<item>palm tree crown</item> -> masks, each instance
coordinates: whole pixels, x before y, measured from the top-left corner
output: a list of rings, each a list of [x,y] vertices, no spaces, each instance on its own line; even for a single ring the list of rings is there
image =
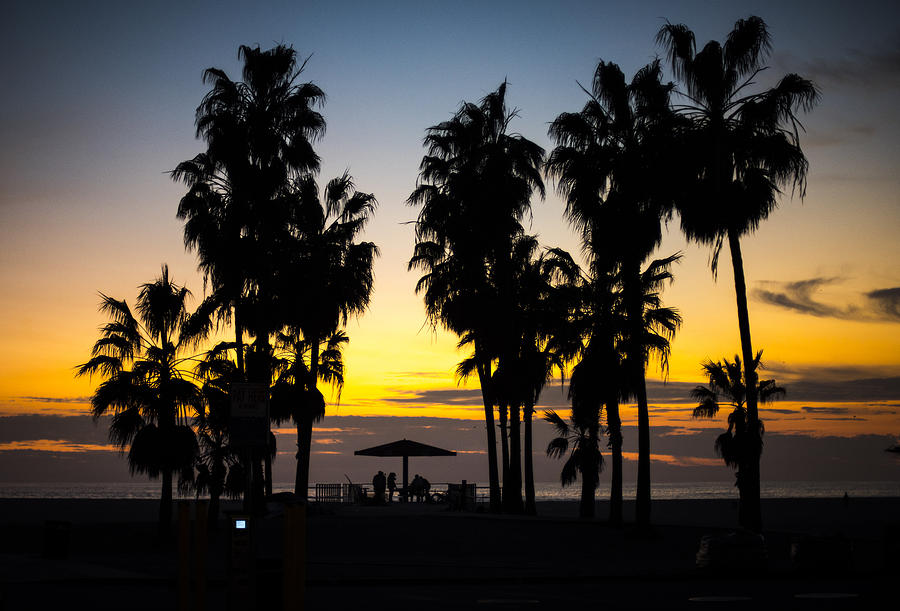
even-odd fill
[[[362,314],[370,303],[374,280],[374,261],[380,252],[374,243],[356,241],[370,219],[377,204],[373,195],[357,191],[349,174],[345,173],[329,182],[321,196],[313,176],[308,174],[295,180],[287,197],[289,208],[289,229],[280,245],[284,263],[275,274],[278,289],[277,312],[286,332],[281,335],[280,346],[288,352],[291,365],[279,379],[282,388],[293,384],[300,402],[291,412],[297,425],[298,443],[298,460],[294,493],[305,499],[308,485],[312,424],[322,416],[324,401],[316,386],[319,378],[339,386],[343,384],[342,346],[349,340],[339,329],[352,317]]]
[[[796,113],[810,110],[818,103],[819,93],[813,83],[795,74],[787,74],[773,88],[752,92],[757,79],[766,68],[764,63],[771,49],[771,38],[765,23],[758,16],[738,21],[724,44],[711,40],[698,52],[693,32],[684,25],[666,24],[657,35],[657,41],[665,48],[675,76],[684,86],[684,103],[674,108],[687,122],[682,128],[684,154],[679,158],[690,161],[692,167],[686,168],[695,178],[683,189],[679,209],[682,229],[689,239],[714,246],[713,266],[728,230],[740,236],[753,231],[776,207],[781,188],[789,185],[803,196],[808,164],[798,142],[802,126]]]
[[[105,379],[96,389],[91,399],[92,413],[95,420],[111,413],[109,439],[123,450],[128,447],[128,461],[132,473],[146,473],[152,480],[163,475],[163,487],[160,510],[161,525],[171,521],[172,473],[184,470],[192,471],[198,443],[190,426],[192,414],[202,409],[200,393],[185,365],[193,358],[183,353],[203,337],[191,335],[186,301],[190,294],[187,289],[174,283],[169,276],[168,267],[164,265],[160,278],[140,286],[136,317],[126,302],[101,294],[100,310],[112,319],[101,328],[101,338],[94,343],[90,360],[76,368],[76,376],[99,374]]]
[[[732,362],[725,358],[717,362],[709,360],[703,363],[703,369],[709,380],[708,386],[697,386],[691,392],[691,397],[700,402],[693,410],[693,418],[714,418],[723,404],[732,408],[732,412],[728,415],[728,430],[718,437],[715,443],[716,452],[722,457],[727,465],[733,468],[738,468],[746,446],[753,444],[752,451],[758,457],[762,450],[761,440],[764,432],[763,420],[757,420],[758,435],[750,435],[746,406],[747,392],[741,358],[736,354]],[[759,381],[757,390],[758,402],[764,403],[784,397],[786,393],[785,389],[777,385],[774,379]],[[751,368],[755,371],[761,367],[762,351],[758,351]]]
[[[190,188],[179,204],[178,218],[185,220],[184,238],[186,247],[198,250],[200,268],[213,291],[202,307],[209,312],[217,312],[220,321],[229,322],[234,317],[239,374],[243,375],[243,333],[248,325],[242,314],[248,301],[264,304],[274,290],[271,284],[278,253],[273,248],[288,221],[288,212],[284,194],[293,178],[319,170],[319,160],[311,144],[324,134],[325,119],[313,108],[324,101],[324,93],[314,84],[297,82],[306,62],[298,65],[296,52],[290,47],[279,45],[268,51],[241,45],[238,56],[244,61],[243,81],[232,81],[222,69],[210,68],[204,72],[204,82],[212,86],[197,109],[197,135],[207,143],[207,150],[191,160],[180,163],[172,173],[172,178],[183,182]],[[256,317],[257,329],[249,329],[259,336],[274,332],[277,328],[262,328],[273,317],[269,314]]]

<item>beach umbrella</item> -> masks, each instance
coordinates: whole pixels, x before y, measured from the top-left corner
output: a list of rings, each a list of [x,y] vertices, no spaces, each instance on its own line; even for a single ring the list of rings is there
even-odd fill
[[[403,457],[403,488],[408,490],[408,458],[411,456],[456,456],[456,452],[421,443],[405,439],[393,442],[355,451],[353,454],[363,456],[394,457]]]

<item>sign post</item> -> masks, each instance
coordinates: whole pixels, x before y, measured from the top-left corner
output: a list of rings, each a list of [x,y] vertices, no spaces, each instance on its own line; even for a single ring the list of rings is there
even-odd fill
[[[269,429],[269,405],[268,396],[269,390],[267,384],[251,383],[233,383],[230,390],[231,408],[230,435],[232,444],[244,447],[251,446],[266,446]]]
[[[262,498],[257,493],[258,484],[255,480],[254,455],[262,455],[266,450],[269,432],[269,416],[268,385],[257,383],[233,383],[230,392],[231,406],[229,434],[231,442],[244,455],[245,478],[246,486],[244,496],[244,511],[252,514],[256,499],[261,504]]]

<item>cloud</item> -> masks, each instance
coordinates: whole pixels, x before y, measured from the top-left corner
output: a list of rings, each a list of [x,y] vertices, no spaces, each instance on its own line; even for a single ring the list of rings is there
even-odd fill
[[[312,443],[315,444],[326,445],[343,444],[343,440],[339,438],[313,438]]]
[[[119,452],[119,447],[109,444],[74,443],[63,439],[36,439],[31,440],[13,441],[0,443],[0,452],[7,451],[21,451],[26,450],[48,452],[58,452],[62,453],[103,451],[104,452]]]
[[[107,443],[108,425],[108,418],[103,418],[96,422],[89,416],[31,415],[0,416],[0,443],[47,439],[63,439],[71,443],[77,443],[103,445]]]
[[[651,453],[650,458],[652,462],[661,463],[673,466],[683,467],[710,466],[718,466],[723,465],[722,459],[693,456],[680,456],[668,454],[661,454]],[[623,452],[623,459],[629,461],[638,461],[638,452]]]
[[[818,402],[828,403],[888,401],[900,398],[900,377],[870,378],[842,381],[830,381],[826,379],[812,377],[793,381],[785,385],[787,392],[787,399],[793,401]]]
[[[423,404],[421,403],[452,405],[456,406],[461,405],[478,405],[482,404],[482,397],[480,389],[430,389],[413,392],[405,392],[402,394],[386,397],[382,400],[396,403]]]
[[[863,294],[866,306],[851,304],[841,307],[831,305],[815,299],[814,294],[823,292],[825,287],[842,282],[844,278],[834,277],[817,277],[793,282],[764,282],[763,284],[776,286],[775,290],[759,288],[752,291],[753,297],[768,304],[803,314],[821,317],[826,317],[867,322],[900,322],[900,287],[874,290]]]
[[[444,379],[448,378],[449,374],[445,372],[435,371],[400,371],[387,374],[393,377],[410,378],[421,378]]]
[[[51,397],[29,396],[20,396],[15,398],[25,401],[47,403],[61,403],[84,404],[89,404],[92,398],[87,396],[71,397]]]
[[[802,406],[801,410],[805,412],[816,414],[827,414],[842,415],[850,413],[850,408],[844,407],[824,407]]]
[[[404,437],[457,451],[456,458],[411,458],[413,472],[426,473],[430,481],[486,481],[485,438],[484,427],[459,418],[330,416],[323,424],[322,438],[342,438],[343,445],[318,444],[313,449],[317,458],[311,464],[311,481],[344,481],[344,473],[356,481],[368,481],[378,469],[398,471],[400,459],[354,456],[351,450],[392,441]],[[4,449],[0,463],[0,482],[21,482],[129,481],[127,461],[109,447],[106,437],[107,421],[95,426],[89,417],[19,416],[0,418],[0,443]],[[763,458],[764,473],[783,479],[896,479],[900,462],[882,450],[897,443],[893,435],[816,436],[812,433],[767,433]],[[690,423],[650,427],[654,481],[708,481],[733,479],[733,474],[714,453],[714,442],[725,426],[721,420],[716,427],[694,429]],[[546,457],[545,448],[555,433],[549,424],[537,418],[534,424],[534,465],[537,482],[557,481],[561,462]],[[292,482],[295,468],[294,451],[284,447],[274,465],[276,482]],[[837,418],[868,414],[864,408],[852,407],[850,413],[839,411],[824,412],[810,404],[805,417]],[[636,452],[638,435],[636,426],[624,426],[625,452]],[[635,478],[635,461],[625,461],[625,478]],[[603,455],[609,459],[609,451],[604,442]],[[365,430],[367,437],[354,437]],[[601,476],[608,479],[608,469]]]
[[[891,39],[879,45],[873,43],[872,47],[864,50],[856,49],[848,49],[844,57],[838,60],[819,58],[799,62],[800,67],[797,71],[820,87],[829,89],[842,88],[850,89],[864,87],[867,91],[878,90],[896,93],[896,86],[900,81],[900,34],[895,34]],[[790,61],[795,69],[798,62]]]
[[[832,123],[827,132],[821,131],[817,131],[809,134],[804,137],[804,143],[808,145],[824,147],[845,145],[848,141],[859,140],[864,140],[879,132],[873,125],[863,124],[842,125],[838,123]],[[860,176],[847,174],[847,179],[860,178]]]
[[[753,291],[753,296],[761,301],[790,310],[805,314],[821,317],[830,317],[850,319],[859,318],[858,308],[852,305],[845,308],[840,308],[817,301],[813,298],[813,293],[820,293],[823,287],[840,282],[842,278],[832,277],[818,277],[793,282],[777,283],[765,283],[780,285],[780,290],[773,290],[757,289]]]
[[[886,320],[891,320],[896,322],[900,322],[900,287],[892,287],[894,288],[879,289],[866,293],[866,297],[872,302],[874,307],[881,315]]]

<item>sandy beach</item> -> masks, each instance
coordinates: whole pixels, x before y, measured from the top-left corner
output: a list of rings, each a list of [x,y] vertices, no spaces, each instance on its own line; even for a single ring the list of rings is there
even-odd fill
[[[414,596],[452,590],[453,596],[438,596],[429,608],[463,608],[496,590],[519,592],[525,587],[537,601],[559,601],[560,589],[588,596],[591,588],[615,581],[655,584],[629,605],[689,599],[692,591],[742,588],[776,593],[793,588],[833,591],[836,578],[858,596],[874,596],[887,586],[886,571],[896,570],[900,499],[769,499],[763,501],[767,564],[750,582],[739,573],[699,571],[695,561],[701,536],[729,533],[736,522],[736,503],[725,500],[657,500],[652,508],[655,530],[652,536],[640,536],[627,525],[619,530],[605,525],[606,502],[598,502],[598,520],[579,521],[576,502],[542,502],[537,517],[497,516],[476,512],[451,512],[438,505],[398,504],[382,507],[334,506],[311,508],[307,523],[307,599],[330,602],[327,608],[355,608],[350,604],[393,591],[391,608],[417,608]],[[156,608],[174,596],[177,570],[176,538],[160,539],[155,523],[157,502],[140,500],[4,500],[0,500],[0,555],[4,608],[53,608],[56,602],[76,594],[90,597],[94,609],[106,608],[98,589],[145,593],[129,608]],[[269,517],[255,521],[258,579],[274,592],[280,588],[283,521],[278,504],[271,504]],[[224,602],[228,581],[227,559],[231,543],[224,525],[207,543],[208,600]],[[817,554],[826,554],[811,572],[797,565],[791,556],[791,545],[818,541]],[[67,544],[62,558],[44,558],[48,537],[58,537],[46,522],[63,521]],[[633,515],[633,503],[625,502],[626,521]],[[226,503],[222,510],[238,510],[238,505]],[[340,590],[340,605],[331,599]],[[119,608],[111,598],[109,608]]]

